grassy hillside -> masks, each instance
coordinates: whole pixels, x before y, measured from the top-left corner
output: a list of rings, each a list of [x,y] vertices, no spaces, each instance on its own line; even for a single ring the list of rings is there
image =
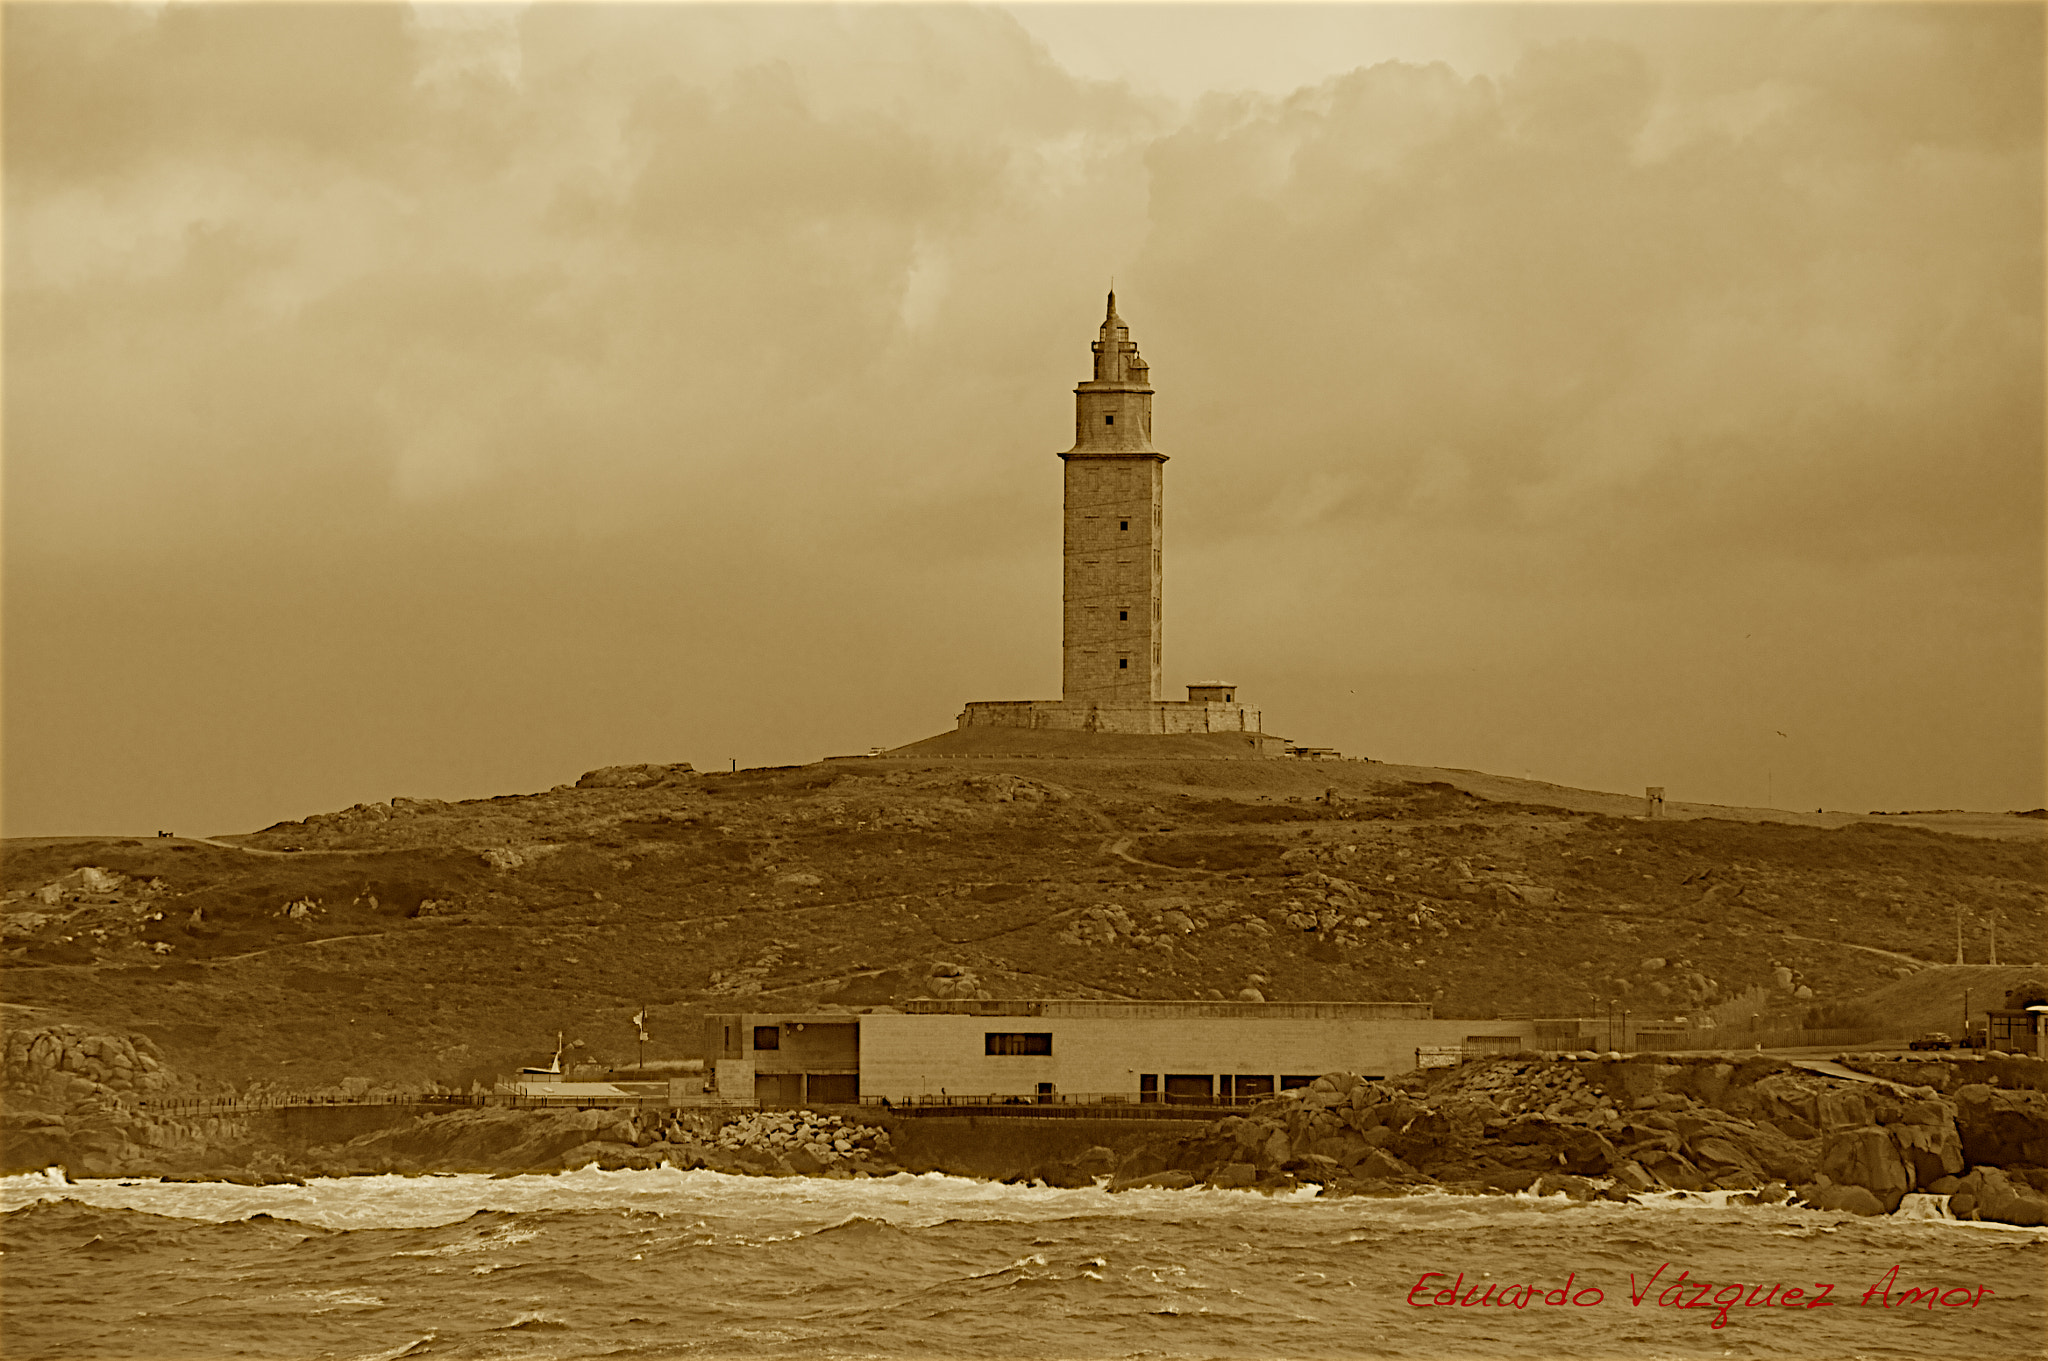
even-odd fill
[[[2048,981],[2048,969],[2037,962],[2022,964],[1943,965],[1921,970],[1886,984],[1853,1002],[1870,1017],[1913,1034],[1939,1030],[1959,1039],[1964,1033],[1964,1004],[1967,999],[1969,1016],[1982,1024],[1987,1008],[2002,1006],[2005,993],[2025,981]]]
[[[2038,819],[1991,819],[1993,835],[1955,836],[1886,820],[1803,826],[1736,815],[1626,819],[1636,800],[1484,776],[1348,761],[887,759],[699,775],[655,767],[593,774],[582,787],[454,804],[404,799],[283,824],[224,844],[180,840],[42,839],[8,844],[4,988],[15,1018],[83,1022],[150,1035],[174,1067],[215,1080],[326,1084],[350,1075],[463,1081],[499,1074],[552,1050],[559,1029],[593,1059],[633,1058],[632,1011],[651,1007],[649,1059],[689,1055],[704,1011],[883,1004],[922,995],[1204,996],[1433,1001],[1440,1015],[1577,1014],[1619,997],[1639,1014],[1683,1015],[1794,969],[1817,1006],[1849,999],[1953,954],[1954,911],[2000,914],[2001,958],[2038,961],[2047,875]]]

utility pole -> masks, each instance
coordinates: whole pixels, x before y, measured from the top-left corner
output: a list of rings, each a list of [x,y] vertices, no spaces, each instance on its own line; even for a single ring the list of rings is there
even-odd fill
[[[1955,963],[1960,967],[1964,962],[1963,927],[1963,913],[1959,907],[1956,912],[1956,956]]]
[[[1990,956],[1989,963],[1993,966],[1997,965],[1996,944],[1996,915],[1995,910],[1989,918],[1989,950]]]

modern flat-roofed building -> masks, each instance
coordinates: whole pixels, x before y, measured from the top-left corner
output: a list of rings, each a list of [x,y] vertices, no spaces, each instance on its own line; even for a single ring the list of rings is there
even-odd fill
[[[752,1099],[766,1105],[850,1104],[859,1101],[861,1023],[867,1016],[848,1013],[749,1013],[712,1015],[706,1018],[704,1048],[716,1093],[727,1098]]]
[[[1531,1023],[1435,1019],[1428,1003],[1264,1003],[1185,1001],[1135,1002],[1019,999],[912,1001],[902,1010],[820,1014],[738,1013],[708,1016],[705,1046],[720,1095],[787,1105],[886,1099],[899,1102],[928,1096],[1202,1103],[1267,1095],[1339,1070],[1382,1079],[1410,1071],[1448,1048],[1533,1048]]]

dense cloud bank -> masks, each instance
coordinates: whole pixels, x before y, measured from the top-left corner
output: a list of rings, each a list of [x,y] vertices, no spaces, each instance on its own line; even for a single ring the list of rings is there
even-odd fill
[[[2032,806],[2042,765],[2042,15],[2026,6],[1731,7],[1557,16],[1497,78],[1442,64],[1372,64],[1280,97],[1218,91],[1187,107],[1067,73],[1005,13],[972,7],[13,6],[6,19],[9,830],[105,829],[180,816],[246,826],[378,794],[536,787],[605,759],[789,760],[915,738],[948,725],[959,700],[1052,694],[1057,682],[1057,464],[1108,274],[1153,368],[1168,475],[1168,679],[1236,681],[1291,735],[1369,754],[1741,803]]]

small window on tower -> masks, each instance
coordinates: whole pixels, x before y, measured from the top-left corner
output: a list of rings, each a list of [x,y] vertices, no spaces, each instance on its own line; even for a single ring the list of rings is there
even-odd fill
[[[1126,520],[1120,522],[1120,530],[1127,531],[1129,527],[1129,522]]]
[[[1105,415],[1105,424],[1108,426],[1113,426],[1114,422],[1114,415]]]
[[[1127,610],[1119,610],[1119,621],[1127,621],[1129,617]]]
[[[1119,658],[1119,669],[1128,669],[1128,658]]]

